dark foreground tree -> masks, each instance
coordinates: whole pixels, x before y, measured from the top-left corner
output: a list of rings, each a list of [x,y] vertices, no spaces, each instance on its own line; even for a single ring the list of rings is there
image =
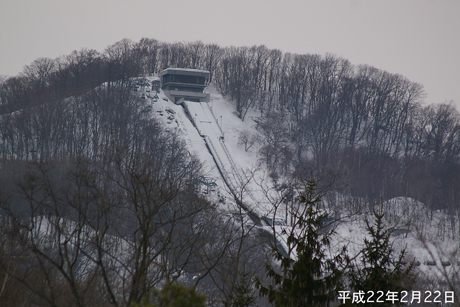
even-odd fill
[[[398,301],[393,302],[385,300],[385,296],[381,303],[376,300],[378,293],[382,293],[386,296],[389,291],[398,293],[399,294],[403,291],[409,291],[414,281],[414,277],[412,273],[413,264],[406,265],[404,259],[406,250],[402,250],[397,257],[390,241],[391,230],[385,227],[384,222],[384,213],[380,213],[374,209],[374,222],[373,224],[366,218],[366,228],[371,238],[364,238],[364,247],[361,253],[361,263],[351,267],[350,272],[350,283],[355,292],[361,291],[365,293],[366,301],[373,292],[374,296],[371,301],[377,301],[373,303],[370,302],[365,305],[370,306],[384,306],[399,305]]]
[[[245,307],[254,306],[257,296],[257,295],[253,289],[249,274],[250,273],[241,272],[239,278],[234,286],[233,290],[224,301],[224,307]]]
[[[22,164],[11,162],[12,166],[3,165],[0,180],[0,281],[6,286],[0,298],[0,306],[77,306],[81,307],[102,306],[124,307],[148,297],[152,290],[162,284],[185,280],[190,276],[200,276],[196,282],[205,277],[213,269],[223,256],[234,233],[227,229],[231,224],[221,218],[214,206],[194,193],[194,183],[200,175],[200,163],[186,152],[179,140],[165,135],[164,142],[144,153],[122,148],[114,148],[108,163],[102,164],[85,158],[65,159],[61,161],[47,161]],[[18,288],[23,295],[15,296]],[[20,300],[17,304],[13,299]]]
[[[180,284],[174,283],[170,284],[166,283],[161,290],[153,289],[153,301],[151,302],[144,301],[138,304],[131,304],[132,307],[206,307],[206,296],[197,292],[195,287],[190,288]]]
[[[326,306],[335,299],[338,291],[342,289],[342,278],[344,274],[341,265],[346,259],[346,250],[344,246],[338,254],[330,256],[328,252],[334,231],[325,229],[327,214],[318,208],[323,193],[317,191],[318,180],[311,178],[305,182],[305,189],[301,195],[297,210],[293,212],[294,223],[289,231],[285,231],[287,235],[287,255],[278,248],[274,248],[274,259],[280,262],[280,268],[270,264],[267,265],[267,274],[272,283],[264,286],[260,281],[258,284],[260,296],[267,296],[269,301],[276,306]]]

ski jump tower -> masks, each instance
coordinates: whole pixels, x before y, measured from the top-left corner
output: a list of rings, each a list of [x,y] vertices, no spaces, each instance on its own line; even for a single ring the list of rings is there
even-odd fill
[[[168,68],[160,72],[161,87],[167,97],[172,101],[177,104],[182,98],[187,101],[200,102],[210,102],[210,93],[204,93],[204,89],[209,83],[210,71],[192,69],[174,68]]]

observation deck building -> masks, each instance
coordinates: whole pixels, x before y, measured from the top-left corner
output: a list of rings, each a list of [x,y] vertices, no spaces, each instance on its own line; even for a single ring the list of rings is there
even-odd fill
[[[204,93],[205,88],[209,83],[210,71],[191,69],[173,68],[169,68],[160,72],[161,88],[169,99],[175,103],[180,103],[179,100],[183,99],[188,101],[201,102],[210,102],[210,93]]]

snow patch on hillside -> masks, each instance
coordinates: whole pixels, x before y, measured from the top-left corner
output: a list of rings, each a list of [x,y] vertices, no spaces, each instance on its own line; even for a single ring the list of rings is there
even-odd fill
[[[419,273],[428,275],[432,274],[439,275],[458,271],[460,267],[457,258],[459,242],[458,218],[449,218],[446,213],[438,211],[432,212],[422,203],[406,197],[399,197],[384,202],[379,210],[384,210],[387,226],[394,230],[391,237],[396,257],[402,249],[406,249],[408,261],[415,260],[416,264],[421,263],[415,268]],[[218,93],[215,87],[211,84],[205,89],[211,96],[210,108],[214,118],[222,131],[225,144],[241,174],[247,176],[248,182],[244,189],[248,189],[263,205],[265,216],[272,217],[273,212],[271,203],[267,199],[267,194],[270,187],[267,169],[259,163],[258,152],[260,144],[256,144],[247,151],[239,143],[239,138],[242,131],[247,131],[251,133],[259,133],[256,129],[257,124],[253,119],[260,115],[257,111],[250,110],[244,121],[237,117],[234,106]],[[184,138],[191,154],[195,155],[203,162],[204,174],[215,179],[219,187],[219,195],[225,195],[226,201],[220,206],[229,212],[237,210],[236,204],[232,201],[232,197],[225,185],[214,160],[203,139],[186,114],[183,107],[175,104],[168,100],[161,90],[158,101],[152,103],[154,112],[158,118],[164,122],[168,130],[174,130]],[[349,218],[340,218],[336,226],[337,234],[334,238],[332,252],[346,245],[351,255],[357,255],[364,245],[364,239],[369,237],[366,228],[365,218],[373,222],[372,212],[363,213]],[[281,211],[277,218],[281,219],[285,218],[285,212]],[[175,114],[172,118],[166,109],[173,110]],[[282,227],[276,227],[280,233]]]

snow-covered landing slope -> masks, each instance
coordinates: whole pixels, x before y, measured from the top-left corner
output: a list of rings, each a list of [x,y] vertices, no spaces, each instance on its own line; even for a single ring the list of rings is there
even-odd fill
[[[231,192],[238,198],[238,191],[245,185],[245,181],[226,146],[222,130],[209,107],[208,103],[204,102],[195,102],[185,101],[184,104],[185,109],[189,112],[191,118],[198,132],[203,138],[205,140],[209,150],[214,158],[216,165],[220,171],[223,178]],[[250,191],[245,192],[248,197],[240,200],[246,207],[260,218],[266,214],[263,209],[259,207],[259,203]]]
[[[213,158],[209,152],[204,141],[188,118],[182,106],[176,105],[167,99],[161,90],[158,101],[153,102],[153,109],[158,119],[164,122],[167,130],[175,130],[184,140],[190,153],[198,157],[203,164],[203,171],[206,176],[212,177],[218,180],[220,176],[219,172],[214,162]],[[172,112],[166,110],[171,110],[175,113],[173,115]]]
[[[159,92],[157,101],[152,100],[154,112],[158,118],[164,122],[167,130],[176,130],[184,139],[190,152],[195,155],[203,162],[205,176],[215,179],[220,191],[220,196],[228,192],[227,199],[236,197],[244,204],[246,208],[260,218],[268,216],[272,209],[270,205],[260,201],[262,194],[253,180],[248,180],[245,172],[257,163],[256,148],[249,152],[244,151],[237,143],[239,133],[243,130],[255,130],[251,125],[256,124],[250,120],[246,123],[240,120],[234,113],[233,106],[224,99],[213,87],[209,86],[206,90],[211,91],[212,103],[184,101],[184,108],[168,100],[163,91]],[[238,210],[234,204],[227,203],[228,211]],[[223,118],[226,123],[222,127]]]
[[[257,148],[252,148],[247,152],[238,143],[239,132],[246,130],[256,134],[255,123],[251,118],[260,115],[251,110],[243,122],[234,114],[235,110],[234,106],[223,98],[211,84],[205,90],[211,94],[212,103],[204,104],[187,102],[190,114],[188,119],[183,107],[172,103],[160,91],[158,102],[154,102],[153,106],[156,111],[161,111],[163,116],[158,115],[169,129],[176,129],[180,131],[191,153],[197,155],[204,164],[206,175],[217,179],[217,184],[225,191],[225,184],[217,167],[216,162],[206,145],[205,140],[212,145],[214,151],[221,161],[222,167],[235,186],[238,186],[238,182],[248,174],[247,170],[254,170],[254,166],[257,165]],[[407,215],[420,221],[425,227],[424,235],[432,234],[434,238],[427,238],[427,242],[423,243],[417,234],[416,229],[411,228],[412,232],[407,235],[392,236],[396,253],[406,247],[410,258],[420,261],[421,265],[416,270],[427,275],[441,272],[444,269],[460,271],[460,262],[457,263],[457,257],[460,253],[458,247],[458,238],[440,238],[438,226],[434,227],[436,220],[445,221],[440,224],[447,224],[445,214],[429,222],[420,218],[420,211],[408,209],[406,214],[400,211],[403,203],[411,200],[405,199],[398,199],[386,209],[388,216],[391,220],[388,226],[394,226],[395,218]],[[337,229],[338,233],[333,242],[338,248],[345,244],[349,246],[349,251],[353,254],[357,253],[363,246],[364,238],[368,236],[365,228],[364,215],[350,221],[342,220]],[[256,201],[246,194],[244,201],[249,204],[258,204],[258,213],[262,216],[270,216],[271,207],[269,202],[264,202],[265,196],[259,186],[263,176],[263,168],[254,177],[248,188],[255,197]],[[176,112],[174,120],[167,120],[166,108],[170,108]],[[451,266],[443,267],[440,260],[447,260],[451,260]],[[438,260],[435,267],[425,264],[434,258]],[[228,202],[225,206],[230,211],[236,209]],[[435,246],[430,242],[435,242],[437,246],[430,251],[428,247]],[[460,233],[457,220],[457,228],[452,233]],[[427,217],[428,211],[423,211],[423,215]],[[191,120],[196,122],[196,129]],[[227,158],[227,152],[231,159]],[[368,216],[371,220],[373,216]]]

